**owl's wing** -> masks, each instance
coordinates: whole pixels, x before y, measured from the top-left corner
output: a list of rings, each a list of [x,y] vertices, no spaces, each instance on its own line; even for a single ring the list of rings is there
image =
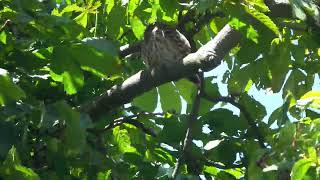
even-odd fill
[[[182,58],[187,55],[191,52],[191,47],[189,42],[185,36],[177,30],[175,29],[168,29],[164,30],[165,37],[170,39],[170,43],[172,43],[172,47],[178,48],[176,49],[181,57]]]

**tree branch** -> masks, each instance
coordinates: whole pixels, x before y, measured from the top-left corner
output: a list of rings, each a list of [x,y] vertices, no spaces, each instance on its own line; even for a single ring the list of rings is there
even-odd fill
[[[180,157],[179,157],[175,167],[172,174],[172,178],[174,179],[177,177],[180,167],[187,156],[186,155],[191,152],[189,150],[191,146],[193,137],[193,132],[198,115],[198,114],[200,107],[200,102],[202,93],[204,89],[204,84],[203,71],[200,75],[199,73],[200,79],[200,83],[198,88],[196,97],[195,97],[193,105],[188,122],[188,126],[186,134],[183,145],[183,148]]]
[[[190,54],[184,58],[182,64],[170,67],[166,70],[162,69],[157,71],[153,71],[147,70],[141,71],[130,77],[121,84],[116,85],[111,88],[91,102],[86,103],[80,106],[79,110],[89,114],[94,121],[98,120],[105,113],[124,104],[129,102],[134,98],[153,88],[170,81],[177,80],[181,78],[190,76],[190,74],[195,74],[200,67],[203,71],[207,71],[211,70],[220,64],[223,58],[233,47],[237,45],[242,35],[227,24],[213,39],[194,53]],[[277,11],[269,13],[284,17],[290,15],[288,14],[275,13],[278,12],[282,12],[280,7],[285,8],[290,7],[289,2],[282,0],[283,3],[273,3],[281,0],[270,1],[272,0],[266,0],[266,3],[272,11]],[[137,50],[139,46],[129,46],[128,49],[120,51],[121,56],[125,56]]]
[[[155,87],[165,83],[195,74],[199,68],[201,68],[206,71],[210,70],[218,66],[225,55],[228,52],[237,44],[241,37],[240,33],[234,30],[227,24],[217,35],[214,39],[210,41],[205,45],[200,48],[197,52],[190,54],[183,59],[182,63],[173,66],[166,69],[160,69],[156,71],[145,70],[141,71],[130,77],[121,84],[114,86],[98,97],[93,101],[80,106],[79,110],[89,114],[93,120],[97,120],[106,112],[129,102],[134,98]]]
[[[118,53],[120,58],[123,58],[135,52],[140,52],[141,46],[141,42],[142,41],[138,42],[132,45],[127,45],[121,46],[119,51]]]
[[[143,123],[136,120],[133,118],[137,118],[140,114],[136,115],[135,115],[124,117],[123,117],[116,119],[112,122],[104,127],[105,128],[99,129],[95,128],[89,129],[87,129],[87,131],[95,134],[99,134],[107,131],[114,128],[114,127],[119,126],[125,123],[130,124],[140,129],[145,133],[150,135],[154,137],[156,137],[156,134],[153,129],[145,127]],[[156,115],[158,115],[157,113]]]

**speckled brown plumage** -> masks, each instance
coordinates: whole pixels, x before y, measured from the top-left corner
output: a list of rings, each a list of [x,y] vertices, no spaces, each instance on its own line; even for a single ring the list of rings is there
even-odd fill
[[[164,24],[158,23],[148,26],[144,34],[144,40],[142,44],[141,51],[141,56],[148,68],[154,69],[165,67],[173,66],[173,65],[181,63],[182,59],[191,52],[191,48],[189,43],[185,36],[179,32],[179,31]]]

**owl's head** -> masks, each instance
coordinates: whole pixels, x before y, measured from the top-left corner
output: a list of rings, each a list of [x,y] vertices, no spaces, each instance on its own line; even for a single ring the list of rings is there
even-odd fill
[[[148,26],[147,27],[144,34],[144,40],[147,41],[160,39],[165,38],[166,34],[170,31],[175,31],[175,28],[172,27],[166,24],[160,22],[156,22],[156,23],[151,24]]]

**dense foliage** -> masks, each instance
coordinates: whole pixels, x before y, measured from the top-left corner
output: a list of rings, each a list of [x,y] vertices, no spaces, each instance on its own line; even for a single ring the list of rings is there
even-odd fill
[[[270,7],[272,1],[254,0],[80,0],[0,0],[0,179],[171,179],[174,168],[178,168],[177,178],[184,179],[214,178],[219,179],[290,179],[320,179],[320,142],[320,92],[311,89],[320,85],[315,80],[320,71],[320,20],[319,1],[291,0],[282,13],[289,16],[277,16]],[[99,119],[94,119],[76,108],[88,102],[145,67],[138,53],[124,57],[119,55],[118,49],[123,45],[136,43],[142,40],[146,26],[156,21],[178,26],[189,39],[195,50],[212,39],[227,24],[242,33],[242,39],[222,61],[225,67],[219,80],[211,73],[205,74],[203,89],[205,96],[201,97],[195,122],[190,123],[194,108],[197,86],[185,79],[164,84],[135,98],[132,102],[112,109]],[[282,94],[282,105],[263,121],[267,114],[266,107],[249,94],[251,90]],[[185,151],[184,142],[187,127],[192,129],[193,142]],[[183,157],[179,169],[177,161]],[[228,85],[224,90],[221,85]]]

